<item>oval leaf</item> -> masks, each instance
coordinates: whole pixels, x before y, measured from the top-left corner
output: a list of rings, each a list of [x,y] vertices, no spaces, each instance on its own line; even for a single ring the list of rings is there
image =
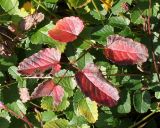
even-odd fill
[[[83,21],[77,17],[72,16],[70,17],[66,17],[58,21],[57,20],[56,26],[52,29],[48,31],[49,36],[53,38],[54,40],[58,40],[58,41],[66,43],[69,42],[73,41],[78,38],[76,37],[80,34],[84,27]]]
[[[62,99],[64,95],[64,90],[61,86],[57,85],[54,84],[52,80],[47,80],[49,81],[46,81],[38,85],[37,89],[36,87],[35,89],[31,96],[32,99],[38,98],[46,96],[52,96],[54,99],[54,105],[59,105],[57,104],[61,103]]]
[[[18,72],[24,75],[34,76],[35,75],[39,75],[45,72],[46,70],[51,69],[53,70],[49,73],[53,74],[59,71],[61,66],[60,66],[59,62],[61,57],[61,54],[59,50],[52,48],[47,48],[43,50],[41,50],[37,53],[34,54],[28,58],[24,59],[19,65],[18,68]]]
[[[145,45],[142,44],[134,41],[132,39],[121,37],[123,36],[116,35],[112,35],[107,38],[108,45],[105,47],[104,51],[104,55],[105,55],[107,59],[111,60],[111,61],[120,65],[138,64],[143,64],[141,63],[146,62],[149,55],[148,54],[148,50]]]
[[[106,82],[106,81],[102,75],[99,71],[99,70],[96,66],[92,64],[88,64],[84,69],[76,74],[76,79],[81,89],[84,93],[86,96],[90,97],[90,98],[98,103],[112,107],[116,105],[119,99],[119,97],[118,90],[114,87],[108,82]]]
[[[147,91],[142,91],[144,92],[138,91],[136,91],[133,97],[133,102],[135,110],[140,113],[144,113],[148,111],[150,107],[151,101],[151,97],[149,92]]]

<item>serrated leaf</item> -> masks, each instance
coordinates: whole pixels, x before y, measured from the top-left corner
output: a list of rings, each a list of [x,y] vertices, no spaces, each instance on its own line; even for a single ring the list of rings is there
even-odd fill
[[[39,84],[35,89],[33,93],[31,94],[31,98],[33,99],[42,97],[47,96],[52,96],[54,100],[53,105],[57,106],[58,105],[60,104],[64,95],[64,90],[61,86],[57,85],[54,85],[56,84],[52,81],[54,80],[48,80],[44,82]]]
[[[88,98],[84,98],[86,99],[83,99],[79,101],[77,110],[78,114],[84,116],[87,120],[89,123],[95,123],[97,121],[98,117],[98,108],[96,102],[92,101]]]
[[[140,113],[144,113],[147,112],[150,107],[151,101],[151,97],[148,91],[142,91],[144,92],[138,91],[136,91],[133,96],[133,102],[135,110]]]
[[[94,57],[89,53],[87,53],[81,57],[77,62],[78,67],[79,69],[83,69],[87,64],[92,63],[93,63]],[[78,58],[83,54],[84,53],[81,53]]]
[[[68,0],[68,1],[72,7],[77,8],[81,8],[85,6],[92,1],[90,0]]]
[[[69,124],[68,120],[62,119],[58,119],[56,120],[50,121],[46,123],[43,127],[44,128],[67,128]]]
[[[99,30],[93,33],[93,35],[100,36],[105,36],[105,37],[114,33],[114,28],[113,27],[109,25],[104,25],[106,26],[102,26],[104,27]]]
[[[131,110],[131,102],[130,95],[129,91],[125,90],[124,89],[121,93],[121,98],[119,102],[118,109],[117,107],[118,113],[129,113]]]
[[[43,108],[45,110],[53,110],[53,99],[50,95],[50,98],[49,96],[47,97],[43,97],[41,101],[41,108]]]
[[[131,13],[131,22],[135,24],[143,24],[144,23],[143,12],[142,14],[141,10],[137,9],[135,10]]]
[[[21,13],[18,7],[19,5],[19,1],[17,0],[1,0],[0,3],[1,6],[5,11],[6,12],[11,15],[20,15],[21,17]]]
[[[26,107],[24,105],[20,100],[18,100],[17,101],[10,104],[7,104],[7,107],[19,115],[19,116],[23,117],[23,114],[26,114],[26,111],[27,110]],[[22,113],[24,113],[22,114]]]
[[[49,44],[49,45],[57,48],[62,52],[64,52],[66,44],[63,44],[57,41],[52,39],[52,38],[48,36],[48,31],[55,26],[51,23],[53,22],[50,23],[45,26],[41,28],[31,36],[31,42],[34,44]]]
[[[128,65],[137,64],[141,64],[147,61],[148,57],[149,57],[148,50],[146,46],[129,38],[125,38],[121,36],[117,35],[112,35],[107,38],[107,44],[104,50],[104,54],[106,58],[117,64],[122,65]]]
[[[19,64],[18,68],[18,72],[24,75],[32,76],[41,75],[46,71],[46,70],[51,69],[50,73],[53,75],[60,70],[61,67],[59,63],[61,56],[61,55],[60,51],[54,48],[47,48],[43,50],[41,50],[37,53],[33,54],[33,55],[25,59],[20,63]]]
[[[41,113],[42,119],[42,121],[49,121],[53,119],[57,119],[57,118],[56,114],[52,111],[45,111]]]
[[[53,105],[53,100],[55,100],[51,97],[43,97],[41,101],[41,107],[46,110],[47,110],[62,111],[66,109],[69,105],[70,104],[67,98],[67,94],[65,94],[63,98],[61,103],[57,106],[58,105],[54,106],[56,105]]]
[[[117,28],[127,26],[130,24],[130,20],[127,18],[122,16],[118,16],[116,17],[115,15],[113,18],[112,16],[109,20],[109,25],[119,27]]]
[[[26,87],[26,81],[20,76],[20,72],[19,74],[17,70],[19,69],[17,67],[13,66],[12,66],[8,69],[8,73],[13,77],[11,78],[17,79],[15,80],[19,83],[18,84],[19,89],[20,87],[23,88],[21,87]]]
[[[54,80],[56,84],[56,82],[59,82],[59,84],[59,85],[63,86],[64,89],[67,94],[68,92],[68,97],[69,97],[73,96],[73,92],[77,84],[76,83],[74,79],[75,78],[71,76],[74,76],[74,73],[72,71],[68,71],[66,74],[64,73],[67,71],[63,69],[63,71],[62,69],[59,73],[55,74]],[[60,79],[62,80],[60,82],[59,81]],[[63,77],[63,75],[65,74],[65,76]],[[62,77],[64,78],[63,79],[60,78]]]
[[[89,64],[81,71],[80,71],[75,75],[77,82],[81,89],[84,94],[89,97],[96,102],[107,106],[112,107],[116,105],[119,99],[119,94],[118,90],[114,87],[108,82],[106,81],[102,75],[97,67],[93,64]]]
[[[0,117],[5,118],[7,120],[9,121],[7,122],[11,122],[11,118],[9,114],[6,110],[0,110]]]
[[[155,97],[158,99],[160,99],[160,91],[156,91],[155,93]]]

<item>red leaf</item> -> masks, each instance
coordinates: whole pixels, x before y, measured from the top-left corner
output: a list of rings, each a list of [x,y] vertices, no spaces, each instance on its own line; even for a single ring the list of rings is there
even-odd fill
[[[118,90],[114,87],[108,82],[107,83],[105,79],[102,75],[99,70],[96,66],[92,64],[88,64],[86,68],[85,68],[81,71],[76,74],[76,79],[78,84],[83,92],[86,96],[90,97],[90,98],[98,103],[112,107],[116,105],[119,99],[119,97]]]
[[[42,83],[36,88],[35,89],[31,96],[32,99],[38,98],[46,96],[52,96],[54,99],[54,105],[57,105],[61,102],[64,95],[64,90],[61,86],[57,85],[56,86],[52,80],[47,80],[49,81],[46,81]]]
[[[61,56],[61,54],[59,50],[52,48],[47,48],[43,50],[42,50],[37,53],[34,54],[28,58],[24,59],[19,65],[18,68],[18,72],[24,75],[34,76],[35,75],[39,75],[47,70],[51,68],[52,69],[51,74],[53,74],[59,71],[61,67],[59,63]]]
[[[67,43],[68,42],[74,41],[74,40],[78,38],[76,37],[80,34],[84,27],[83,21],[77,17],[72,16],[70,17],[66,17],[57,21],[56,25],[53,29],[48,32],[49,36],[53,38],[54,40],[58,40],[58,41]]]
[[[111,60],[111,61],[121,65],[136,64],[143,64],[141,63],[146,62],[149,55],[148,54],[148,50],[145,45],[142,44],[134,41],[132,39],[121,37],[123,36],[115,35],[110,35],[107,40],[108,44],[105,48],[104,51],[104,55],[105,55],[107,59]]]

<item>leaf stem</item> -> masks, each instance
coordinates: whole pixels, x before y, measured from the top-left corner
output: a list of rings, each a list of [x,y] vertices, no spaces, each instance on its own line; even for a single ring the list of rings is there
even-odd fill
[[[146,116],[141,120],[134,124],[129,127],[130,128],[137,128],[140,124],[148,119],[156,113],[157,112],[153,112],[151,113]]]
[[[48,10],[45,6],[38,1],[36,0],[32,0],[39,5],[41,7],[52,16],[54,16],[56,18],[58,17],[53,13]]]
[[[33,124],[30,122],[29,121],[27,117],[21,112],[21,113],[23,117],[22,117],[10,109],[6,106],[5,106],[4,110],[8,111],[8,112],[19,119],[20,119],[26,123],[27,125],[28,123],[29,128],[33,128]]]
[[[104,21],[103,23],[102,15],[101,15],[99,10],[95,2],[93,1],[95,0],[92,0],[92,3],[96,10],[98,14],[101,19],[101,22],[104,27]]]

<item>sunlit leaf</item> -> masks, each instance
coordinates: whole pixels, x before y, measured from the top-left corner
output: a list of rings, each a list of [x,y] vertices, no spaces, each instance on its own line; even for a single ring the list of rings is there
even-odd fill
[[[107,38],[107,44],[104,50],[104,54],[106,58],[117,64],[122,65],[137,64],[141,64],[147,61],[148,57],[149,57],[148,52],[148,50],[145,45],[144,45],[129,38],[125,38],[121,36],[117,35],[112,35]]]
[[[49,73],[53,74],[59,71],[61,67],[59,63],[61,56],[61,54],[59,50],[52,48],[47,48],[43,50],[41,50],[37,53],[33,54],[33,55],[25,59],[20,63],[19,64],[18,68],[18,72],[24,75],[34,76],[35,75],[42,75],[46,70],[51,69],[51,72]]]
[[[119,99],[119,97],[118,90],[114,87],[108,82],[106,81],[102,75],[99,70],[96,66],[92,64],[88,64],[84,69],[76,74],[76,78],[77,82],[80,87],[82,91],[86,96],[90,97],[90,98],[98,103],[112,107],[116,105]]]
[[[72,7],[76,8],[80,8],[87,5],[87,4],[91,2],[91,0],[68,0],[68,1],[71,5]]]
[[[57,85],[54,85],[56,84],[52,81],[54,80],[49,80],[47,81],[46,81],[38,85],[35,89],[31,96],[32,99],[38,98],[46,96],[52,96],[54,100],[53,105],[59,105],[61,102],[64,95],[64,90],[61,86]]]
[[[57,22],[54,28],[48,31],[49,36],[55,40],[57,40],[61,42],[66,43],[74,41],[74,40],[78,38],[76,37],[80,34],[84,27],[83,21],[77,17],[72,16],[70,17],[66,17],[62,19],[61,19],[58,21]]]

